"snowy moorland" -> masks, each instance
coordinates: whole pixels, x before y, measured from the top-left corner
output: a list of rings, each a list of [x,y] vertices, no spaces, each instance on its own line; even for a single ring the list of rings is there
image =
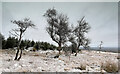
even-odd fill
[[[0,50],[0,72],[106,72],[105,65],[107,65],[109,63],[115,66],[111,68],[113,69],[113,68],[118,68],[118,53],[107,52],[97,51],[93,51],[83,50],[80,52],[79,52],[77,56],[74,56],[74,54],[70,54],[72,55],[66,53],[66,54],[62,51],[60,56],[58,58],[54,58],[58,53],[58,51],[56,50],[53,51],[51,50],[44,51],[40,50],[35,52],[31,51],[23,51],[23,54],[21,59],[19,60],[21,61],[15,61],[14,59],[15,55],[15,51],[13,50]],[[113,70],[117,70],[115,69]]]

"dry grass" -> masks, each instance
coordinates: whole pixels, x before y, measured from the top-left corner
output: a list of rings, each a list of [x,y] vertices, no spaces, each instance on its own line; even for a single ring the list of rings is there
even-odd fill
[[[113,62],[115,61],[106,61],[106,63],[102,63],[101,68],[101,69],[105,70],[105,71],[110,73],[117,72],[118,72],[118,64],[116,63]]]
[[[46,55],[45,54],[35,53],[30,56],[32,56],[39,57],[37,56],[46,57]]]
[[[86,70],[86,64],[81,64],[80,68],[81,66],[81,70]]]
[[[117,59],[120,59],[120,55],[119,56],[118,54]]]
[[[16,51],[12,49],[3,49],[1,50],[0,51],[1,52],[7,54],[15,54]]]
[[[28,53],[30,57],[31,56],[40,56],[40,54],[35,52],[30,52],[32,53]]]
[[[65,71],[71,70],[68,68],[64,68]]]
[[[32,56],[39,56],[39,54],[35,54]]]
[[[75,67],[75,69],[86,70],[86,64],[82,64],[78,67]]]

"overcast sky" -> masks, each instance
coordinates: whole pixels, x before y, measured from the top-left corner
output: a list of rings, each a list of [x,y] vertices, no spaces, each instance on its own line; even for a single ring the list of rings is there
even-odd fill
[[[41,2],[21,2],[23,3],[17,2],[3,2],[2,5],[2,33],[6,38],[10,35],[9,32],[12,29],[16,28],[15,24],[13,24],[9,21],[12,20],[18,20],[22,19],[26,17],[30,18],[36,26],[37,29],[31,29],[33,28],[27,29],[27,30],[24,36],[24,39],[27,39],[39,41],[43,41],[51,43],[57,45],[50,37],[47,33],[45,29],[46,26],[48,25],[45,18],[44,19],[43,15],[46,11],[49,8],[53,8],[54,6],[57,11],[58,9],[58,12],[65,14],[69,17],[69,22],[75,26],[76,25],[78,20],[85,16],[85,20],[88,22],[91,27],[91,29],[87,36],[88,37],[91,39],[91,46],[97,46],[101,43],[99,42],[102,41],[105,43],[102,45],[113,47],[118,46],[118,3],[116,2],[57,2]]]

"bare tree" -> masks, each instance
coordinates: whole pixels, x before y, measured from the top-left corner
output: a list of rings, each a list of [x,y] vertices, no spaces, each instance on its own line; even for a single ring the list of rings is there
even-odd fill
[[[52,39],[54,41],[58,44],[59,48],[58,46],[59,53],[60,55],[60,51],[63,49],[61,49],[62,45],[66,44],[64,43],[67,42],[68,38],[67,38],[69,34],[70,30],[68,26],[69,22],[68,24],[68,17],[65,15],[61,13],[62,14],[58,14],[56,10],[53,8],[52,9],[48,9],[44,15],[47,19],[48,24],[49,24],[46,29],[48,33]]]
[[[91,28],[88,24],[84,19],[84,16],[79,22],[78,20],[78,24],[75,28],[75,30],[74,28],[72,32],[74,33],[72,34],[69,41],[73,44],[76,54],[74,55],[77,56],[77,53],[81,45],[82,46],[85,48],[89,47],[88,44],[90,44],[90,40],[84,36],[86,35],[84,34],[88,33],[90,28]]]
[[[101,41],[99,47],[99,49],[101,49],[103,44],[103,41]]]
[[[25,18],[22,20],[17,20],[19,21],[15,20],[11,21],[12,23],[17,25],[18,28],[14,29],[11,29],[13,30],[9,32],[16,37],[18,37],[18,41],[17,52],[14,60],[20,60],[22,55],[22,48],[20,47],[21,43],[21,38],[22,40],[23,35],[28,28],[30,27],[34,28],[32,27],[36,27],[35,26],[29,18]],[[21,50],[19,58],[18,55],[20,50]]]

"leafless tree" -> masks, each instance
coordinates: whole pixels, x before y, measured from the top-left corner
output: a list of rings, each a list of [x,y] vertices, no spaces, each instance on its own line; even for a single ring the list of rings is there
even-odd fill
[[[18,41],[17,52],[14,60],[20,60],[22,55],[22,48],[20,47],[22,36],[23,38],[23,35],[28,28],[30,27],[34,28],[32,27],[36,27],[35,26],[29,18],[25,18],[22,20],[17,20],[19,21],[15,20],[11,21],[12,23],[17,25],[18,28],[14,29],[11,29],[13,30],[9,32],[14,36],[18,38]],[[19,58],[18,55],[20,50],[21,50]]]
[[[101,41],[99,47],[99,49],[101,49],[103,44],[103,41]]]
[[[74,33],[72,34],[69,41],[73,44],[76,54],[74,55],[77,56],[77,53],[81,45],[82,46],[85,48],[89,47],[88,44],[90,44],[90,40],[84,36],[86,35],[84,34],[88,33],[90,28],[91,28],[88,24],[84,19],[84,16],[79,22],[78,20],[78,25],[74,28],[72,32]]]
[[[64,43],[67,42],[68,38],[68,37],[70,30],[68,26],[69,22],[68,24],[68,17],[65,15],[61,13],[62,14],[58,14],[58,13],[53,7],[52,9],[48,9],[44,15],[47,19],[48,24],[49,24],[46,29],[48,33],[52,39],[54,41],[58,44],[59,48],[58,46],[59,53],[60,55],[60,51],[63,49],[61,49],[62,45],[66,44]]]

